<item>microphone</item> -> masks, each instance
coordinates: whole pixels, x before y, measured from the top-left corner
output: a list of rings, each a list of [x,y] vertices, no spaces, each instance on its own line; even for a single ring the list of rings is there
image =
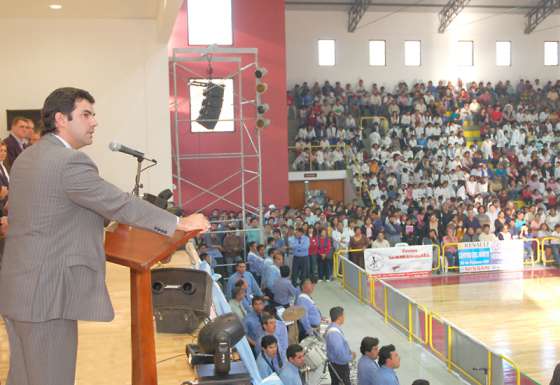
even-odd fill
[[[148,160],[154,163],[158,162],[154,159],[152,159],[146,158],[144,153],[134,149],[130,148],[114,141],[109,144],[109,148],[111,151],[120,152],[130,155],[137,158],[139,160]]]

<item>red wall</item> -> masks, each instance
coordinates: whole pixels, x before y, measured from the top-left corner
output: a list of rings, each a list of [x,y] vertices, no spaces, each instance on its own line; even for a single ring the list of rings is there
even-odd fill
[[[271,125],[263,130],[262,140],[263,190],[263,204],[288,205],[288,172],[287,127],[285,39],[284,0],[232,0],[233,47],[244,48],[258,48],[258,63],[269,71],[264,80],[268,85],[268,91],[262,95],[262,102],[270,104],[270,109],[265,116],[271,120]],[[182,121],[179,125],[179,145],[181,154],[195,154],[207,152],[238,152],[240,147],[239,126],[234,133],[190,133],[190,123]],[[185,160],[181,162],[182,175],[191,181],[207,188],[240,169],[240,159],[229,159],[225,160]],[[176,21],[169,43],[170,57],[174,48],[187,48],[187,28],[186,5],[183,5]],[[195,76],[178,68],[179,113],[180,120],[196,119],[197,111],[191,119],[186,88],[187,78]],[[197,199],[188,201],[185,207],[188,211],[196,210],[204,206],[213,199],[207,193]],[[232,72],[235,67],[231,64],[215,63],[213,67],[213,76],[218,78]],[[233,178],[215,191],[221,195],[240,184],[240,176]],[[247,186],[249,203],[257,203],[257,185],[256,181]],[[242,86],[245,91],[255,86],[255,81],[252,68],[242,82]],[[201,191],[182,182],[183,196],[193,197]],[[195,66],[189,63],[188,67],[205,76],[207,63]],[[170,110],[172,106],[174,95],[172,71],[173,67],[170,62]],[[212,207],[236,210],[230,204],[219,202]],[[254,107],[246,106],[243,111],[246,116],[254,116]],[[228,196],[234,202],[240,202],[240,190]],[[244,64],[253,61],[249,55],[242,58]],[[248,162],[252,169],[257,167],[254,160]],[[175,148],[174,126],[172,128],[172,141]],[[172,127],[174,124],[174,117],[172,113]],[[234,90],[238,93],[237,84]],[[244,92],[244,96],[252,95]],[[247,179],[252,175],[246,174]],[[247,124],[254,123],[249,120]]]

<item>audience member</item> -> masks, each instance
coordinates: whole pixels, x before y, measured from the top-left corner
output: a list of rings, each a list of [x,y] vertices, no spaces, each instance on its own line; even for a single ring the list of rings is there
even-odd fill
[[[331,379],[331,385],[351,385],[350,380],[350,368],[349,364],[355,357],[355,353],[350,350],[348,343],[341,329],[340,328],[344,322],[344,309],[338,306],[330,309],[330,313],[331,323],[328,327],[325,333],[325,338],[327,353],[327,357],[329,364],[329,372]]]
[[[360,351],[362,355],[358,361],[358,374],[357,372],[358,385],[374,385],[373,379],[375,372],[379,369],[379,365],[377,361],[379,349],[379,339],[372,337],[364,337],[361,342]]]

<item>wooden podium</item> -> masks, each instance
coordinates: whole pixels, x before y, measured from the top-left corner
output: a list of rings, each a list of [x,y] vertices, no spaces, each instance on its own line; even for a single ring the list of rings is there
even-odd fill
[[[131,320],[132,370],[132,385],[157,385],[157,379],[155,341],[152,302],[151,277],[151,266],[173,254],[177,249],[195,236],[197,232],[186,233],[179,230],[171,237],[120,224],[114,232],[107,232],[105,240],[105,251],[108,261],[130,268]]]

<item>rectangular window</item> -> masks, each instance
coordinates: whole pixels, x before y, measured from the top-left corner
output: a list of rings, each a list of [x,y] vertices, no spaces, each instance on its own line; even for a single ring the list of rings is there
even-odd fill
[[[386,42],[383,40],[373,40],[369,42],[369,66],[386,66],[386,51],[385,53]]]
[[[421,41],[404,41],[405,59],[405,66],[421,66]]]
[[[335,40],[318,40],[318,62],[319,66],[335,66]]]
[[[225,45],[233,45],[231,0],[187,0],[188,36],[188,45],[208,45],[212,44]]]
[[[208,116],[204,117],[199,114],[205,98],[204,92],[208,90],[205,85],[209,83],[209,79],[190,79],[188,85],[191,116],[191,132],[196,133],[227,132],[234,132],[234,100],[233,79],[211,79],[212,83],[216,86],[223,86],[224,90],[223,95],[223,101],[220,108],[215,106],[220,103],[215,99],[206,101],[207,111]],[[208,121],[217,117],[218,121],[213,129],[208,129],[196,120]],[[208,96],[213,93],[207,92]]]
[[[496,41],[496,66],[511,66],[511,41]]]
[[[544,66],[558,66],[559,64],[559,41],[545,41],[544,44]]]
[[[473,41],[457,41],[456,51],[457,65],[462,66],[474,66],[474,55],[473,51],[474,49],[474,45]]]

